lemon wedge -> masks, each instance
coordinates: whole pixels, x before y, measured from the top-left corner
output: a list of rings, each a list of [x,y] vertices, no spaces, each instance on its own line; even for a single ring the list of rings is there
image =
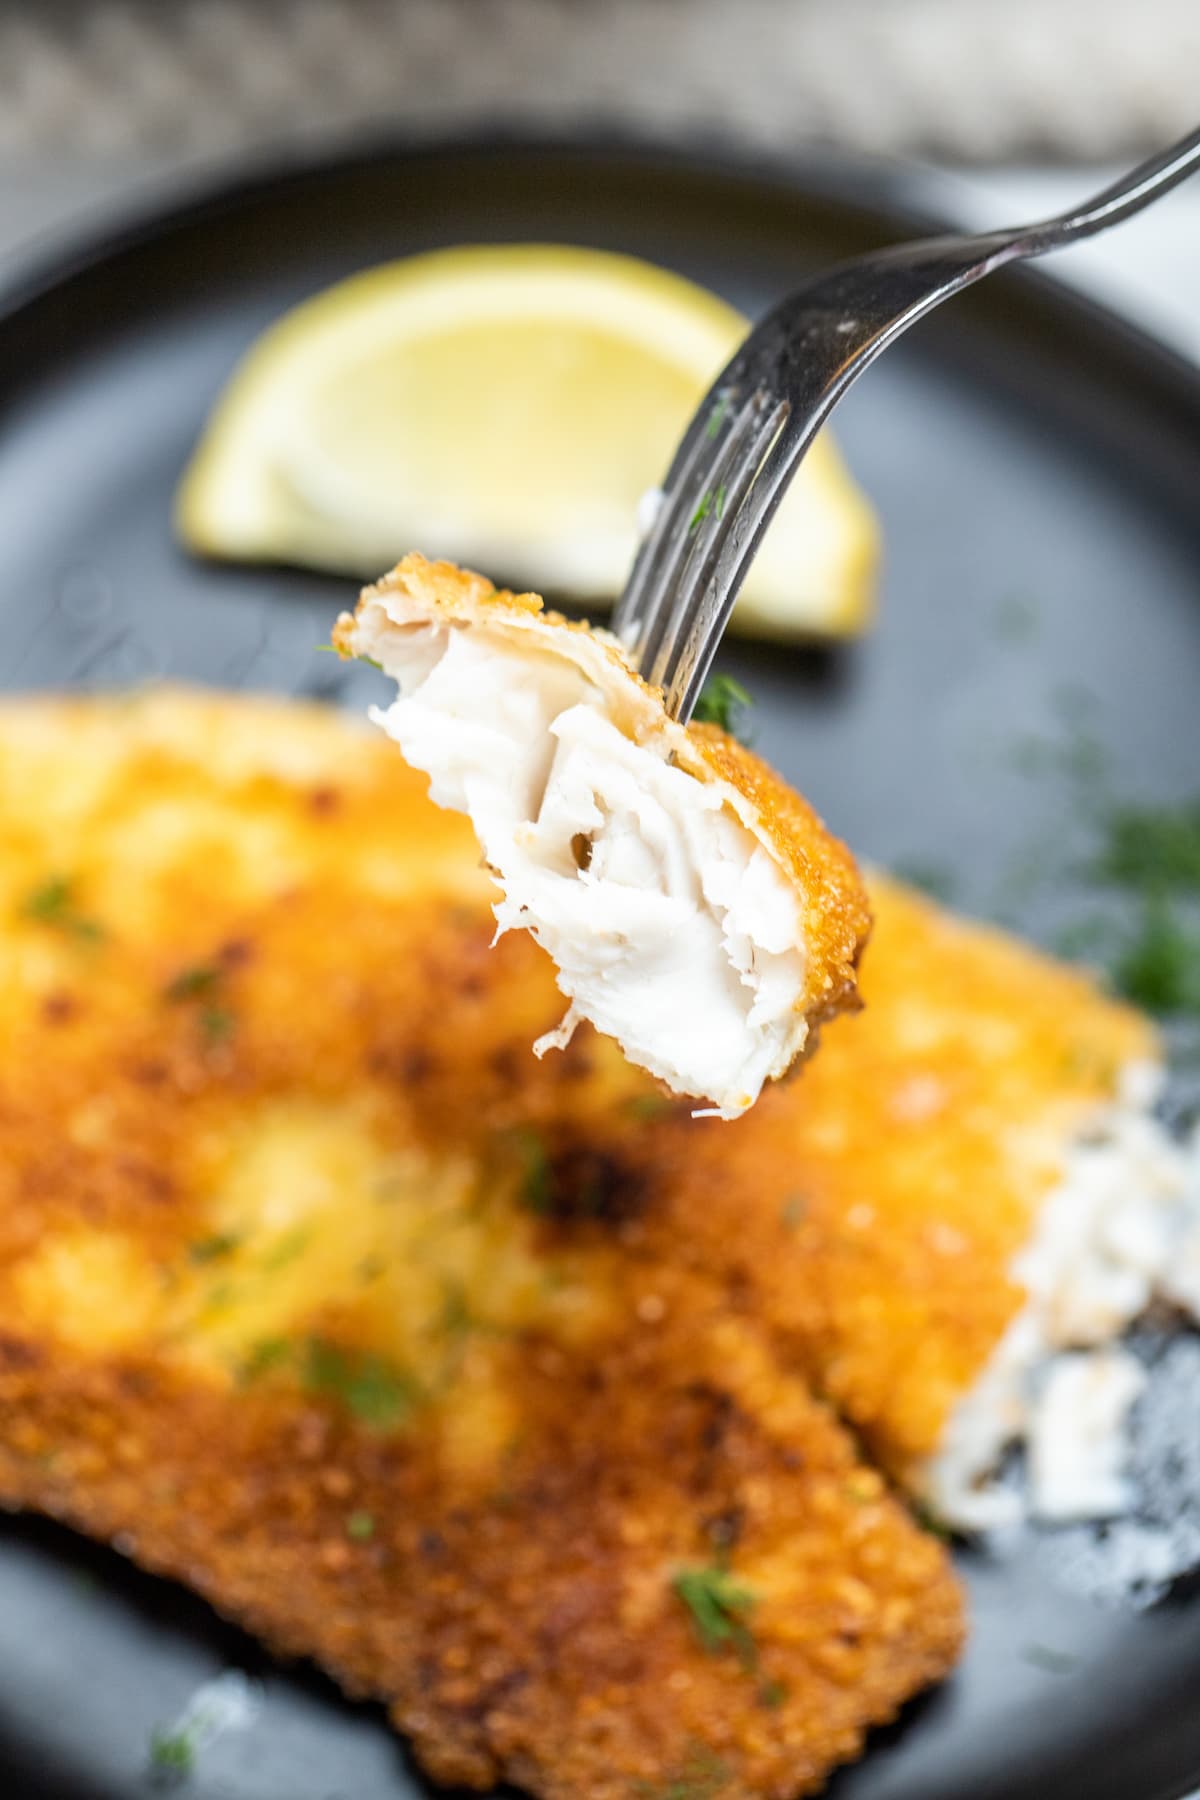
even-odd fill
[[[638,504],[662,477],[683,428],[702,395],[747,330],[745,318],[713,294],[672,273],[625,256],[575,248],[533,246],[469,247],[415,256],[349,278],[294,309],[252,345],[219,402],[177,494],[177,529],[188,548],[215,557],[280,561],[372,577],[413,546],[540,589],[609,599],[620,591],[634,552]],[[853,633],[869,620],[878,550],[876,521],[827,433],[812,447],[768,534],[738,604],[741,628],[776,637]]]

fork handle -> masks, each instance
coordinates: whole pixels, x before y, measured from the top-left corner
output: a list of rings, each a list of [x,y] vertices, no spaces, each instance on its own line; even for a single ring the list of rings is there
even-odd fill
[[[717,402],[733,376],[742,393],[756,388],[787,395],[787,417],[755,483],[751,502],[733,528],[715,538],[702,565],[705,594],[692,627],[654,678],[663,681],[670,711],[688,718],[753,557],[803,455],[847,389],[890,344],[939,304],[1006,264],[1046,254],[1124,220],[1200,168],[1200,128],[1078,207],[1036,224],[971,236],[951,235],[902,244],[832,267],[771,310],[718,378],[696,418]]]

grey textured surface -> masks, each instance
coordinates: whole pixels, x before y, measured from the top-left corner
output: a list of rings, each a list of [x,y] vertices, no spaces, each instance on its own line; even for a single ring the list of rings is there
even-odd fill
[[[585,116],[619,119],[663,134],[711,127],[778,150],[816,139],[867,149],[992,161],[1034,154],[1085,160],[1125,154],[1184,132],[1200,108],[1200,9],[1195,0],[753,0],[0,0],[0,155],[30,150],[218,149],[287,132],[312,133],[364,119],[431,123],[499,113],[568,123]]]

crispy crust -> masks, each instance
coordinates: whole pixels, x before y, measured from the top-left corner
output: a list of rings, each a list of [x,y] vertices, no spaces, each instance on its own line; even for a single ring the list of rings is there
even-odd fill
[[[761,842],[801,896],[808,961],[805,985],[797,1007],[814,1025],[853,1005],[857,966],[871,927],[869,904],[856,863],[848,847],[829,832],[815,810],[766,763],[714,724],[696,724],[683,728],[667,718],[660,691],[649,686],[631,668],[618,643],[608,634],[545,609],[540,596],[499,591],[480,575],[410,553],[379,582],[365,589],[355,613],[341,615],[334,628],[333,643],[343,654],[353,656],[363,648],[363,619],[392,616],[394,610],[456,626],[484,624],[513,633],[537,633],[542,646],[576,659],[604,690],[614,721],[638,742],[662,741],[679,765],[702,782],[720,784],[732,809]]]
[[[380,1695],[435,1777],[482,1787],[504,1777],[557,1800],[621,1800],[673,1792],[697,1770],[709,1795],[808,1793],[909,1695],[950,1668],[962,1639],[961,1597],[942,1548],[913,1525],[721,1270],[702,1267],[670,1219],[699,1128],[590,1033],[544,1066],[527,1049],[557,1005],[548,963],[524,936],[490,949],[485,885],[466,823],[431,808],[399,757],[318,710],[173,693],[129,701],[40,703],[0,711],[0,812],[11,849],[0,895],[0,1320],[0,1498],[65,1518],[192,1586],[286,1654],[316,1657],[352,1691]],[[700,1645],[672,1576],[723,1559],[753,1595],[753,1657]],[[726,1220],[757,1206],[757,1178],[727,1198]]]
[[[862,971],[863,1012],[831,1023],[802,1079],[767,1094],[740,1132],[723,1134],[698,1121],[661,1220],[662,1243],[686,1229],[691,1259],[750,1297],[748,1302],[893,1475],[919,1484],[925,1459],[937,1450],[951,1410],[976,1380],[1026,1297],[1009,1272],[1059,1174],[1068,1145],[1097,1108],[1114,1098],[1125,1065],[1158,1059],[1157,1037],[1145,1017],[1103,995],[1093,981],[994,930],[951,917],[916,893],[877,878],[871,885],[877,925]]]

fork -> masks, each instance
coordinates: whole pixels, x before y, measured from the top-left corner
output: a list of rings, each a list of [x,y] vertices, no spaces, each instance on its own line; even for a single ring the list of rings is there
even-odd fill
[[[1134,214],[1200,167],[1200,128],[1077,208],[1037,224],[976,235],[949,235],[883,249],[821,272],[773,308],[750,333],[706,394],[685,432],[663,483],[661,503],[637,555],[612,625],[642,676],[663,691],[668,713],[683,722],[689,720],[741,586],[769,523],[816,433],[860,374],[908,328],[947,298],[1009,263],[1036,257],[1106,229]]]

